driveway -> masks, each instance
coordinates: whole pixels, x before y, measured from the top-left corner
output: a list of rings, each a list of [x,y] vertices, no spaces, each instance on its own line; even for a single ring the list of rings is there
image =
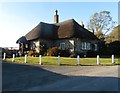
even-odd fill
[[[3,91],[23,91],[21,90],[28,91],[117,91],[118,89],[118,81],[120,78],[118,78],[118,66],[44,66],[36,65],[20,64],[13,63],[3,62],[3,83],[2,81],[3,87]]]

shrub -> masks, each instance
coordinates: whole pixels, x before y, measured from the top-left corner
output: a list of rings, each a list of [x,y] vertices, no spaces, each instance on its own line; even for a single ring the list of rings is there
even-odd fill
[[[54,48],[50,48],[48,51],[48,55],[51,56],[56,56],[60,55],[62,57],[69,57],[70,55],[70,51],[68,50],[63,50],[57,47],[52,47]]]
[[[78,54],[80,57],[84,57],[85,54],[84,53],[80,53],[74,52],[76,53],[73,53],[68,57],[73,58],[77,58]]]
[[[51,47],[48,51],[48,55],[51,56],[58,56],[60,54],[61,50],[60,48],[54,47],[52,49]]]
[[[39,53],[35,53],[33,54],[35,57],[39,57]]]
[[[60,52],[60,56],[65,57],[69,57],[70,55],[70,51],[68,50],[61,50]]]
[[[33,51],[29,51],[28,54],[28,56],[32,56],[33,55]]]
[[[73,53],[68,57],[72,58],[76,58],[78,56],[74,53]]]
[[[29,51],[28,53],[28,57],[29,56],[39,57],[39,53],[38,53],[35,51]]]
[[[88,50],[87,53],[87,57],[96,57],[98,53],[96,51]]]
[[[115,41],[113,42],[112,42],[108,44],[107,44],[103,47],[102,48],[100,51],[100,54],[103,56],[111,56],[113,54],[117,56],[119,56],[120,54],[119,50],[120,52],[120,41]]]
[[[108,48],[111,54],[120,55],[120,51],[119,53],[120,49],[120,41],[115,41],[111,43],[110,43]]]

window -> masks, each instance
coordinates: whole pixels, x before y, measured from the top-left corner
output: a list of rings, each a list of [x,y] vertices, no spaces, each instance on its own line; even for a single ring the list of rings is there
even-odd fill
[[[94,44],[95,47],[94,50],[97,51],[97,44]]]
[[[90,43],[88,42],[82,42],[82,50],[90,50]]]
[[[82,49],[86,49],[86,42],[82,42]]]
[[[90,43],[88,43],[86,44],[87,50],[90,50]]]
[[[28,48],[28,44],[25,44],[25,47]]]
[[[65,43],[60,43],[60,48],[63,50],[65,50]]]

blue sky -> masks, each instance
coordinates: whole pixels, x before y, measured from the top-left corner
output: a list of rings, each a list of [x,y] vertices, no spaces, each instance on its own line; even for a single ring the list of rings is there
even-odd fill
[[[54,11],[57,9],[60,17],[59,21],[61,22],[72,18],[76,20],[79,24],[82,20],[84,23],[86,27],[88,21],[89,21],[90,16],[96,12],[99,12],[105,10],[110,11],[114,21],[118,22],[118,3],[116,2],[62,2],[64,3],[58,2],[44,2],[46,3],[40,2],[20,2],[22,3],[15,2],[17,3],[9,2],[3,2],[5,3],[0,3],[0,14],[3,14],[1,15],[0,16],[0,30],[2,34],[0,38],[0,46],[5,47],[9,47],[13,46],[14,47],[18,47],[17,43],[16,45],[16,40],[20,37],[25,35],[26,34],[36,26],[39,22],[43,22],[52,23],[54,22]]]

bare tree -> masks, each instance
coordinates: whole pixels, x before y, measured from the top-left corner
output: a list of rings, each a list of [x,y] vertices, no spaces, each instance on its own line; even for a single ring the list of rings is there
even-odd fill
[[[113,29],[116,23],[117,22],[113,21],[111,15],[110,17],[110,12],[108,11],[102,11],[98,13],[95,13],[91,16],[87,26],[88,29],[94,33],[97,37],[101,39],[102,38],[110,31]]]

